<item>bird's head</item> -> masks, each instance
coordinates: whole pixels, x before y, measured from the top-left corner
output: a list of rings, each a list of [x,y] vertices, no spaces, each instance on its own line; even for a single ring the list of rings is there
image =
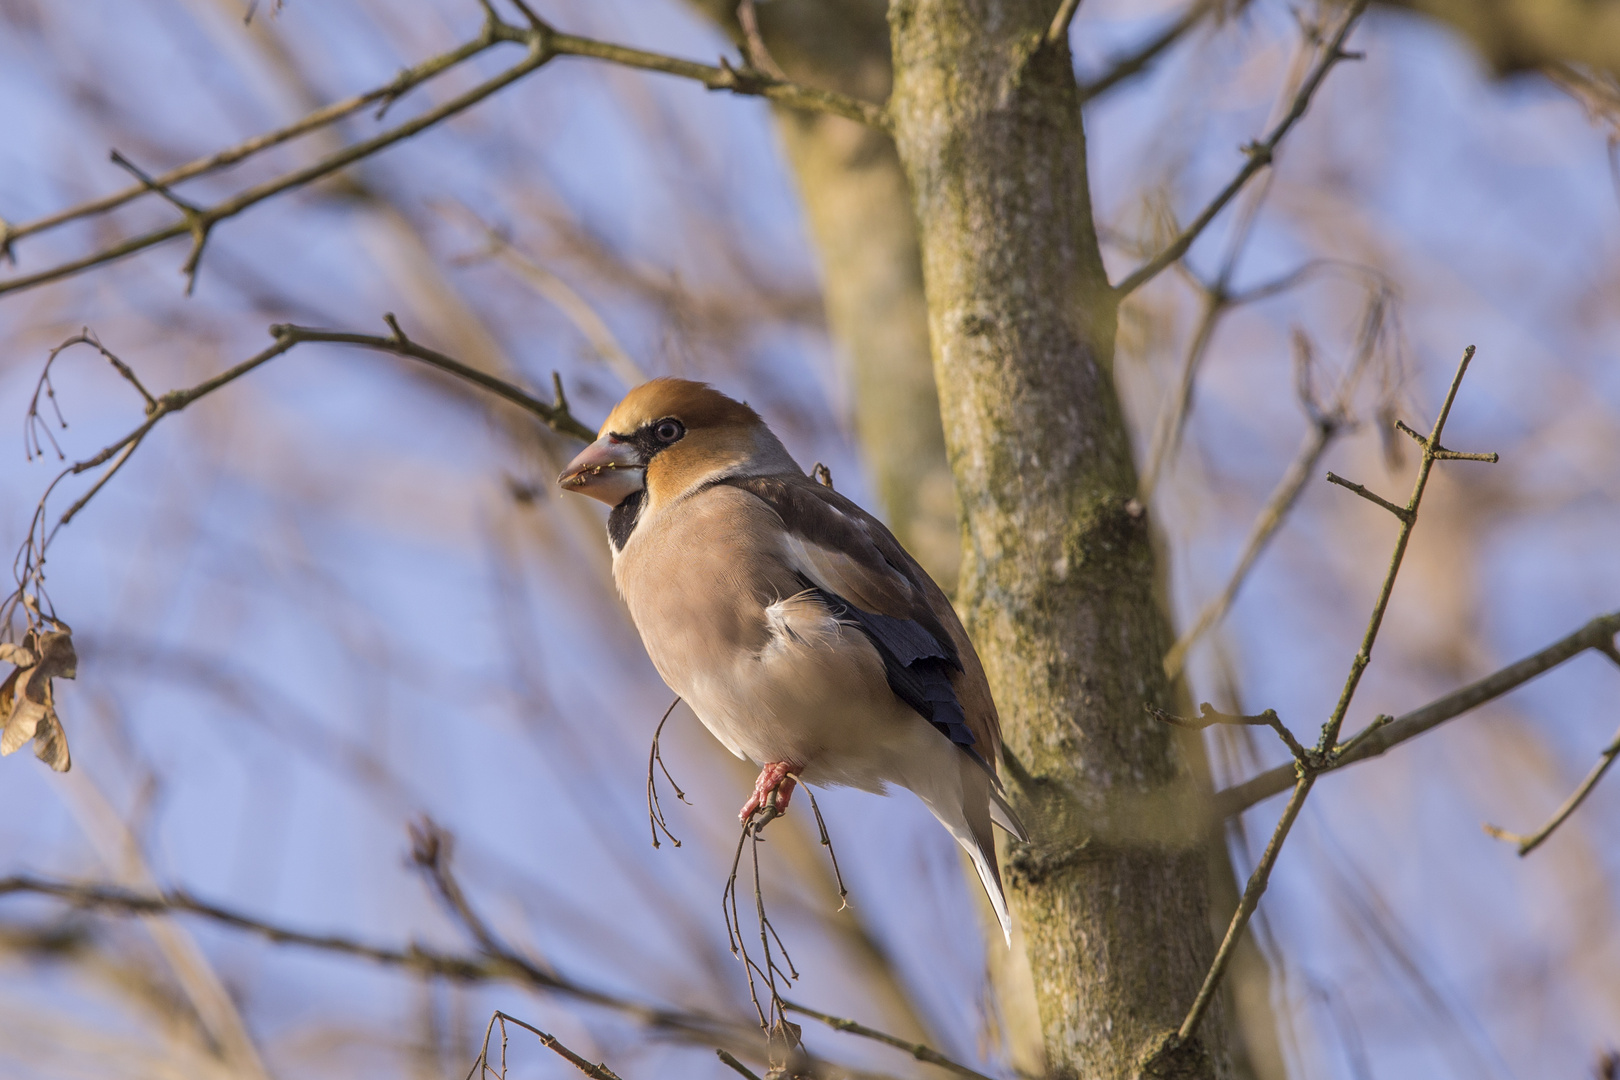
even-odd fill
[[[615,506],[636,493],[644,491],[650,506],[662,505],[701,484],[725,476],[799,471],[797,465],[753,409],[699,382],[665,376],[640,385],[618,403],[600,429],[598,439],[583,450],[559,476],[559,486]]]

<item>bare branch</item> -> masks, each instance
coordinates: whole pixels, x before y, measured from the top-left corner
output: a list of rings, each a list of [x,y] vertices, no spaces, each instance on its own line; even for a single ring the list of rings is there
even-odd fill
[[[744,54],[750,65],[776,79],[786,81],[788,77],[775,61],[765,44],[759,28],[754,0],[740,0],[736,12],[738,23],[743,33]]]
[[[823,817],[812,791],[806,786],[806,794],[809,799],[819,832],[819,840],[822,846],[826,847],[831,861],[838,892],[840,903],[838,910],[842,911],[848,907],[848,889],[843,881],[833,845]]]
[[[408,825],[412,861],[425,874],[448,909],[488,955],[501,957],[526,968],[534,966],[504,944],[471,905],[451,869],[452,835],[428,817]]]
[[[1473,346],[1466,347],[1429,437],[1422,442],[1424,453],[1385,578],[1358,652],[1353,658],[1343,691],[1333,713],[1322,728],[1317,747],[1295,756],[1293,792],[1260,860],[1249,879],[1239,905],[1196,998],[1177,1032],[1164,1038],[1154,1053],[1159,1056],[1172,1054],[1193,1035],[1212,1001],[1238,942],[1266,888],[1281,849],[1317,777],[1331,764],[1340,727],[1371,656],[1405,553],[1447,419],[1475,351]]]
[[[992,1080],[986,1075],[959,1063],[923,1044],[908,1041],[851,1020],[830,1015],[790,1001],[784,1001],[783,1006],[789,1011],[810,1017],[836,1030],[867,1038],[908,1052],[916,1059],[944,1068],[959,1075],[980,1080]]]
[[[839,115],[888,131],[889,124],[885,107],[829,91],[804,87],[749,68],[738,70],[722,59],[718,67],[558,32],[538,20],[527,29],[502,22],[491,14],[481,38],[416,68],[405,82],[412,86],[499,41],[525,44],[528,56],[504,71],[410,121],[335,152],[307,166],[253,186],[206,209],[177,201],[167,187],[178,172],[193,176],[222,167],[218,162],[240,160],[253,152],[324,125],[348,113],[333,105],[300,122],[161,177],[143,178],[141,191],[156,191],[182,209],[183,221],[132,237],[100,251],[38,272],[0,281],[0,296],[57,280],[127,257],[182,235],[192,235],[193,249],[185,264],[189,275],[194,274],[204,241],[214,226],[276,195],[323,179],[456,115],[515,82],[559,56],[581,56],[698,81],[710,89],[766,98],[786,107]],[[0,253],[10,254],[12,243],[20,236],[121,205],[140,194],[123,193],[74,208],[26,226],[7,226],[0,236]],[[367,100],[387,95],[372,91]]]
[[[214,222],[204,211],[171,191],[167,186],[151,177],[114,149],[110,155],[112,161],[136,177],[146,189],[157,194],[179,211],[192,239],[192,248],[181,270],[188,280],[184,295],[189,296],[193,294],[200,261]]]
[[[207,229],[278,194],[313,183],[411,137],[467,109],[547,63],[554,54],[539,46],[538,41],[523,61],[416,118],[369,139],[352,144],[309,165],[251,187],[211,207],[197,209],[195,218],[141,234],[94,253],[41,271],[0,281],[0,296],[70,276],[129,256],[166,241],[193,232],[198,227]]]
[[[1123,82],[1144,71],[1160,56],[1216,8],[1216,0],[1195,0],[1174,22],[1135,51],[1114,60],[1104,72],[1089,80],[1083,80],[1078,88],[1082,102],[1090,101],[1113,89]]]
[[[28,536],[18,553],[14,566],[19,587],[12,599],[25,595],[24,583],[37,591],[42,588],[45,556],[58,531],[70,522],[124,465],[154,427],[165,418],[229,384],[302,343],[319,342],[355,345],[417,360],[479,386],[526,410],[558,433],[589,442],[595,433],[573,416],[561,391],[560,377],[554,376],[556,402],[548,405],[518,387],[409,340],[392,314],[384,315],[392,333],[386,337],[284,325],[270,327],[276,344],[194,387],[168,392],[154,400],[140,387],[149,404],[144,422],[94,455],[63,469],[47,486],[31,519]],[[46,514],[46,505],[57,485],[67,478],[108,464],[112,465],[53,525]],[[49,392],[49,364],[61,350],[78,339],[71,339],[52,353],[40,382]],[[37,417],[38,389],[29,414],[31,423]]]
[[[1324,476],[1328,482],[1345,488],[1388,511],[1398,519],[1404,522],[1411,517],[1407,508],[1395,504],[1378,495],[1359,483],[1349,481],[1330,471]]]
[[[1044,36],[1043,43],[1045,47],[1050,48],[1067,40],[1071,25],[1080,5],[1081,0],[1062,0]]]
[[[749,1080],[760,1080],[760,1078],[729,1052],[722,1048],[717,1048],[716,1053],[718,1058],[731,1069]]]
[[[1257,715],[1242,715],[1219,713],[1208,702],[1200,704],[1200,716],[1192,719],[1181,717],[1150,705],[1145,706],[1146,711],[1162,722],[1187,729],[1200,730],[1216,725],[1247,726],[1269,726],[1275,731],[1296,759],[1303,763],[1310,764],[1310,754],[1281,720],[1275,710],[1269,709]]]
[[[668,828],[657,791],[654,767],[661,769],[681,802],[686,802],[684,794],[664,763],[661,756],[660,740],[663,727],[682,699],[677,696],[660,719],[651,742],[647,771],[647,800],[653,848],[661,847],[658,835],[660,831],[679,849],[681,842]]]
[[[1225,616],[1257,561],[1297,500],[1312,472],[1339,431],[1341,424],[1314,424],[1296,456],[1277,484],[1253,524],[1241,555],[1222,590],[1203,607],[1194,621],[1166,654],[1163,663],[1167,676],[1172,679],[1180,675],[1192,646]]]
[[[1522,835],[1510,832],[1493,825],[1486,824],[1482,827],[1490,836],[1515,844],[1520,857],[1527,856],[1553,833],[1581,804],[1620,754],[1620,731],[1601,753],[1599,760],[1576,789],[1555,812],[1547,822],[1533,833]]]
[[[1509,692],[1540,675],[1589,650],[1608,652],[1615,650],[1614,639],[1620,632],[1620,611],[1596,618],[1566,637],[1521,660],[1391,721],[1382,717],[1376,731],[1359,733],[1321,769],[1329,772],[1372,758],[1453,718]],[[1294,768],[1285,764],[1215,794],[1214,811],[1221,819],[1236,814],[1259,802],[1288,788],[1296,778]]]
[[[7,244],[79,219],[109,212],[153,190],[152,184],[166,189],[186,180],[221,171],[259,153],[338,122],[376,102],[391,103],[413,88],[502,42],[491,24],[487,23],[482,34],[458,47],[401,71],[392,82],[317,110],[293,123],[166,172],[118,192],[33,221],[8,227],[0,237],[0,253],[10,255]]]
[[[563,34],[549,36],[548,43],[555,54],[590,57],[629,67],[669,74],[697,81],[712,90],[723,90],[742,95],[759,96],[790,108],[842,116],[886,132],[892,128],[885,106],[857,99],[840,93],[802,86],[752,68],[736,69],[723,59],[717,67],[587,38]]]
[[[1335,33],[1323,47],[1319,59],[1295,95],[1289,109],[1263,141],[1251,143],[1242,148],[1248,159],[1243,167],[1181,234],[1163,250],[1127,276],[1115,288],[1116,296],[1123,298],[1185,255],[1199,235],[1256,173],[1271,164],[1278,145],[1305,113],[1314,95],[1331,69],[1342,60],[1353,57],[1342,48],[1346,38],[1368,5],[1369,0],[1353,0]]]
[[[1295,783],[1293,793],[1269,841],[1260,861],[1248,880],[1242,897],[1199,993],[1176,1035],[1177,1039],[1183,1041],[1190,1039],[1211,1002],[1245,928],[1269,883],[1269,878],[1284,843],[1313,785],[1317,774],[1307,771],[1300,774]]]
[[[698,1040],[711,1041],[718,1037],[747,1042],[751,1035],[739,1024],[700,1013],[656,1008],[591,988],[568,978],[511,962],[507,957],[481,954],[465,955],[444,952],[413,944],[403,950],[375,945],[340,935],[316,934],[292,929],[200,900],[179,889],[149,895],[108,884],[63,882],[18,875],[0,879],[0,896],[22,894],[50,896],[77,907],[121,915],[193,915],[261,937],[273,943],[299,946],[426,975],[467,982],[506,982],[552,992],[627,1015],[651,1027],[673,1031]]]
[[[570,1049],[553,1036],[507,1013],[496,1011],[492,1019],[492,1025],[498,1021],[502,1028],[503,1059],[505,1042],[505,1023],[511,1023],[536,1035],[545,1047],[552,1050],[593,1080],[622,1080],[619,1076],[604,1064],[593,1064]],[[488,1029],[483,1049],[469,1074],[469,1078],[483,1066],[487,1064],[489,1035]],[[501,1071],[501,1077],[505,1076],[504,1066]]]
[[[1438,460],[1471,461],[1489,463],[1499,463],[1499,454],[1495,452],[1483,453],[1468,453],[1453,451],[1442,448],[1435,448],[1434,457]]]
[[[722,894],[722,908],[730,950],[744,965],[750,997],[761,1028],[773,1043],[780,1039],[790,1051],[801,1045],[799,1028],[786,1020],[784,1000],[779,993],[778,976],[790,983],[800,977],[766,911],[759,867],[759,841],[764,828],[783,813],[778,804],[781,788],[780,784],[770,791],[765,801],[743,821],[729,876]],[[744,847],[751,843],[755,910],[761,953],[759,961],[750,952],[742,929],[738,898],[738,875]],[[759,993],[759,983],[764,983],[767,1001],[762,1005]],[[779,952],[786,967],[785,971],[775,958]]]

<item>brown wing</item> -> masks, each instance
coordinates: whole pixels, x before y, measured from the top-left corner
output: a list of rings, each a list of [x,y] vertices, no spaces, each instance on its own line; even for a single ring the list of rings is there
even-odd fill
[[[845,605],[850,620],[860,627],[883,655],[891,690],[996,774],[1001,742],[999,720],[980,661],[948,598],[882,523],[845,497],[805,476],[787,475],[730,477],[720,482],[753,494],[774,511],[789,538],[792,560],[809,586],[828,595],[830,606]]]

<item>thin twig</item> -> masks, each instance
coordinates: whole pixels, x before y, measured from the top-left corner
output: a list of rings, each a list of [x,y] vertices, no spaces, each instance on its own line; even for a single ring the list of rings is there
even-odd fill
[[[771,790],[765,801],[743,821],[731,868],[722,896],[722,908],[731,952],[744,964],[750,998],[760,1025],[771,1040],[781,1037],[790,1050],[799,1043],[797,1027],[787,1022],[777,982],[778,974],[791,983],[799,977],[767,914],[761,885],[758,847],[764,827],[780,816],[779,787]],[[737,883],[744,847],[751,843],[751,848],[756,918],[762,954],[762,963],[751,954],[741,928]],[[788,967],[785,972],[776,961],[771,942],[773,937]],[[760,982],[765,984],[768,1001],[762,1005],[759,994]]]
[[[482,1050],[468,1075],[469,1079],[488,1064],[489,1042],[494,1027],[498,1024],[502,1031],[502,1062],[499,1074],[504,1079],[506,1072],[505,1062],[506,1036],[505,1025],[509,1023],[535,1034],[543,1045],[565,1059],[583,1073],[595,1080],[622,1080],[619,1076],[604,1064],[594,1064],[577,1054],[552,1035],[507,1013],[497,1010],[493,1015],[486,1034]]]
[[[1179,444],[1191,406],[1196,377],[1223,316],[1232,306],[1224,280],[1230,267],[1235,266],[1235,259],[1228,259],[1215,284],[1203,289],[1202,307],[1198,323],[1186,347],[1167,405],[1160,407],[1146,461],[1139,480],[1137,498],[1145,504],[1155,492],[1160,480]]]
[[[1113,60],[1104,72],[1088,80],[1081,81],[1079,91],[1081,102],[1088,102],[1115,88],[1121,83],[1142,72],[1156,59],[1217,7],[1215,0],[1196,0],[1174,21],[1159,34],[1149,40],[1133,52]]]
[[[1398,519],[1404,522],[1409,518],[1408,509],[1383,498],[1361,484],[1347,480],[1330,471],[1325,476],[1327,482],[1343,487],[1388,511]]]
[[[192,239],[192,247],[181,269],[187,280],[185,296],[193,295],[202,255],[215,221],[207,212],[177,195],[166,185],[150,176],[114,149],[110,155],[112,161],[133,175],[149,190],[157,194],[179,211]]]
[[[390,353],[422,362],[480,387],[531,413],[559,434],[587,441],[594,440],[595,432],[572,415],[565,400],[559,396],[553,403],[546,403],[511,383],[471,367],[435,350],[422,346],[398,333],[385,337],[282,324],[271,327],[271,332],[282,344],[320,343],[347,344]],[[202,395],[192,394],[187,403]],[[394,316],[390,314],[384,317],[392,322]]]
[[[778,80],[786,81],[789,77],[777,64],[766,46],[759,28],[754,0],[740,0],[736,10],[738,23],[743,35],[744,54],[750,66]]]
[[[806,794],[810,801],[813,813],[818,826],[820,843],[828,849],[838,889],[839,905],[838,911],[843,911],[849,906],[847,900],[848,890],[843,881],[834,849],[825,822],[813,793],[806,786]]]
[[[1319,423],[1312,426],[1294,459],[1279,481],[1254,521],[1242,552],[1220,593],[1207,602],[1191,625],[1174,644],[1164,657],[1163,666],[1167,676],[1173,680],[1180,675],[1192,646],[1225,616],[1256,563],[1298,499],[1315,468],[1342,427],[1341,423]]]
[[[1275,731],[1297,761],[1309,764],[1311,755],[1281,720],[1275,710],[1269,709],[1255,716],[1219,713],[1208,702],[1200,704],[1200,716],[1196,718],[1184,718],[1150,705],[1145,706],[1146,711],[1162,722],[1187,729],[1200,730],[1216,725],[1245,726],[1269,726]]]
[[[1044,46],[1050,48],[1067,41],[1070,28],[1082,0],[1062,0],[1044,36]]]
[[[1335,745],[1343,720],[1371,656],[1417,517],[1420,505],[1456,395],[1475,353],[1474,345],[1465,349],[1429,436],[1422,444],[1423,454],[1411,494],[1405,508],[1390,565],[1364,635],[1361,646],[1354,658],[1338,703],[1322,730],[1317,749],[1324,754]]]
[[[411,853],[413,863],[424,872],[446,906],[487,954],[515,959],[524,965],[529,962],[517,957],[498,937],[471,905],[451,869],[452,836],[430,818],[424,817],[407,827],[412,846]]]
[[[347,146],[305,167],[257,184],[211,207],[198,210],[200,218],[209,228],[276,195],[313,183],[411,137],[459,113],[543,66],[555,55],[537,46],[520,62],[420,116],[373,137]],[[183,221],[124,240],[100,251],[44,270],[0,281],[0,296],[60,279],[133,255],[163,242],[192,232],[192,223]]]
[[[1147,461],[1139,485],[1138,498],[1146,503],[1155,491],[1159,478],[1179,448],[1192,407],[1195,381],[1224,316],[1245,302],[1232,293],[1232,284],[1240,261],[1247,248],[1260,214],[1272,188],[1275,174],[1271,174],[1256,190],[1252,188],[1227,241],[1227,249],[1213,283],[1204,283],[1183,264],[1187,276],[1194,280],[1203,296],[1203,310],[1197,327],[1189,342],[1168,407],[1160,408]]]
[[[1196,998],[1176,1034],[1180,1041],[1190,1040],[1213,999],[1225,970],[1245,929],[1269,883],[1269,878],[1284,843],[1314,783],[1317,774],[1306,771],[1297,777],[1293,792],[1259,862],[1248,881],[1238,907]]]
[[[1368,5],[1369,0],[1352,0],[1336,32],[1324,46],[1317,63],[1296,93],[1288,110],[1263,141],[1250,143],[1243,148],[1248,160],[1236,175],[1177,237],[1163,250],[1127,276],[1115,288],[1116,297],[1124,298],[1184,255],[1208,225],[1257,172],[1271,164],[1278,146],[1291,129],[1304,115],[1314,95],[1331,69],[1342,60],[1353,57],[1342,48],[1346,38]]]
[[[125,446],[84,494],[68,507],[58,519],[57,527],[66,526],[84,508],[121,469],[141,444],[142,437],[138,437]]]
[[[660,768],[674,790],[679,801],[686,803],[684,793],[663,762],[661,755],[660,740],[663,727],[682,699],[677,696],[660,719],[652,739],[647,770],[647,794],[652,843],[655,849],[660,847],[658,834],[661,830],[676,848],[681,847],[681,842],[668,828],[657,791],[654,769],[655,764]]]
[[[64,429],[68,426],[57,399],[51,377],[55,362],[62,353],[75,346],[85,344],[92,346],[112,365],[115,370],[141,394],[149,414],[158,404],[130,366],[103,345],[90,328],[84,327],[80,333],[66,339],[50,350],[36,383],[25,417],[24,432],[25,456],[28,461],[43,456],[42,434],[51,442],[53,450],[61,460],[65,457],[48,424],[40,414],[40,400],[42,393],[50,404],[58,425]]]
[[[87,326],[80,333],[65,340],[50,351],[41,378],[45,379],[52,364],[60,353],[75,345],[86,344],[96,349],[124,379],[132,385],[141,396],[149,412],[157,407],[157,402],[130,366],[106,347]]]
[[[1520,857],[1526,856],[1536,848],[1569,818],[1595,787],[1620,753],[1620,730],[1602,752],[1599,759],[1572,794],[1564,801],[1547,822],[1533,833],[1525,835],[1510,832],[1493,825],[1485,824],[1483,830],[1495,838],[1515,844]]]
[[[789,1011],[804,1015],[821,1022],[834,1029],[883,1043],[910,1053],[916,1060],[923,1061],[975,1080],[992,1080],[984,1074],[957,1062],[922,1043],[912,1042],[850,1020],[821,1012],[791,1001],[784,1001],[783,1005]]]
[[[722,1048],[717,1048],[716,1053],[719,1060],[748,1080],[762,1080],[756,1074],[729,1052]]]
[[[891,130],[891,122],[885,106],[837,93],[773,78],[761,71],[736,69],[723,59],[717,67],[587,38],[558,33],[548,39],[556,54],[589,57],[643,70],[658,72],[696,81],[713,90],[722,90],[746,96],[760,96],[790,108],[842,116],[886,132]]]

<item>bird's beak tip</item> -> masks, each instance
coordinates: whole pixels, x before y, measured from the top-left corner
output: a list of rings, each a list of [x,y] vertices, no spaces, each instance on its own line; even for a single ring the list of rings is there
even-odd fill
[[[638,460],[633,449],[626,444],[613,441],[605,437],[587,446],[559,475],[557,483],[563,490],[583,494],[613,505],[642,486],[644,465]]]

